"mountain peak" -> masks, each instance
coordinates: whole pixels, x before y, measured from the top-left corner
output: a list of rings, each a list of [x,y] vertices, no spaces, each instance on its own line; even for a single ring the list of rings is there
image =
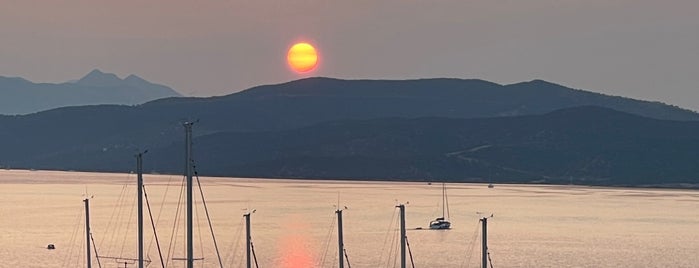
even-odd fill
[[[133,74],[132,74],[123,79],[123,81],[127,83],[126,84],[138,87],[147,86],[151,85],[152,83],[140,77]]]
[[[136,75],[132,74],[128,76],[123,80],[126,81],[132,81],[147,82],[146,80]]]
[[[97,86],[101,87],[112,86],[117,86],[123,84],[123,80],[114,74],[110,73],[105,73],[98,69],[94,69],[86,75],[77,81],[76,84],[91,86]]]
[[[568,87],[541,79],[534,79],[534,80],[522,82],[515,83],[506,85],[507,86],[517,87],[518,86],[525,86],[546,87],[555,87],[566,88]]]

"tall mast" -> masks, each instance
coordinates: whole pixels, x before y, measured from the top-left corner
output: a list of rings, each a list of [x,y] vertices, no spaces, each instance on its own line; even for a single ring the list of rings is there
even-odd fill
[[[186,151],[185,169],[186,179],[186,184],[187,218],[186,222],[187,226],[187,232],[186,236],[187,244],[187,268],[194,268],[193,245],[193,199],[192,190],[193,186],[192,175],[192,156],[191,158],[192,150],[192,130],[193,122],[185,122],[184,124],[186,135],[185,147]]]
[[[246,225],[246,266],[247,268],[251,268],[251,226],[250,219],[251,213],[249,212],[244,214]]]
[[[443,181],[442,189],[443,187],[442,200],[442,208],[443,212],[442,214],[442,218],[445,218],[446,202],[446,191],[445,184]]]
[[[405,217],[405,205],[401,204],[397,206],[399,208],[400,212],[400,228],[401,250],[400,255],[401,268],[406,268],[406,238]]]
[[[89,198],[87,198],[83,200],[85,204],[85,208],[86,222],[85,221],[86,227],[86,250],[87,268],[91,268],[91,258],[90,241],[91,243],[90,236],[90,224],[89,219],[90,221],[89,212]]]
[[[336,211],[338,224],[338,252],[339,268],[344,268],[344,256],[343,254],[344,250],[343,231],[342,210],[338,208]]]
[[[488,260],[487,235],[487,217],[483,217],[481,220],[482,224],[482,268],[488,268]]]
[[[137,190],[138,200],[137,204],[138,222],[138,268],[144,268],[144,264],[143,237],[143,182],[142,157],[145,152],[143,153],[139,153],[136,155],[137,161]]]

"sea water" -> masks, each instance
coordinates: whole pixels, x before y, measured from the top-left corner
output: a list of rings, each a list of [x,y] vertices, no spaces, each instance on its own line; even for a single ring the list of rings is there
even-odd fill
[[[338,267],[336,209],[343,210],[344,244],[351,267],[399,267],[398,204],[405,204],[407,235],[415,267],[481,267],[481,233],[479,218],[488,217],[488,247],[493,267],[698,267],[699,260],[699,190],[648,189],[537,185],[497,185],[491,189],[484,184],[446,183],[451,230],[427,230],[429,221],[442,215],[442,183],[249,179],[208,177],[200,179],[223,267],[245,267],[244,213],[251,213],[252,237],[255,253],[260,267]],[[4,170],[0,172],[0,267],[86,267],[84,199],[89,199],[91,230],[97,252],[92,251],[93,267],[97,267],[96,253],[102,267],[138,267],[131,259],[137,257],[136,194],[134,174],[85,173],[73,172]],[[144,180],[166,267],[184,267],[185,243],[183,176],[174,175],[145,175]],[[195,267],[220,267],[199,189],[195,187],[194,234],[195,258]],[[151,220],[145,208],[145,246],[151,267],[162,267],[153,234]],[[47,244],[55,244],[56,250],[46,250]]]

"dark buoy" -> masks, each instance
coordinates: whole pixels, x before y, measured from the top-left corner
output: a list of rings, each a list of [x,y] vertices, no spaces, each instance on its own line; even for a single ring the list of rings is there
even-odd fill
[[[55,249],[55,245],[53,244],[48,244],[47,247],[48,250],[54,250]]]

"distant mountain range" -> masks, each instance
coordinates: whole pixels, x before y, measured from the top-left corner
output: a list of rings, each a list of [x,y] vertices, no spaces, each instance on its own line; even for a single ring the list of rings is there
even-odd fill
[[[167,86],[152,83],[134,75],[121,79],[114,74],[104,73],[99,70],[93,70],[80,80],[57,84],[43,83],[34,83],[21,78],[10,78],[0,76],[0,114],[11,115],[32,113],[57,108],[69,106],[107,104],[117,104],[130,105],[141,104],[153,100],[168,97],[177,97],[181,95]]]
[[[309,78],[278,85],[261,86],[226,96],[206,98],[168,98],[133,106],[106,105],[62,108],[23,116],[0,116],[0,165],[21,168],[124,172],[133,170],[133,153],[148,148],[145,169],[163,173],[180,173],[182,169],[183,133],[182,122],[196,120],[194,153],[199,174],[224,176],[456,181],[569,183],[604,185],[699,185],[699,162],[693,158],[699,147],[699,116],[694,112],[665,104],[604,95],[570,88],[538,80],[510,85],[501,85],[479,80],[435,79],[397,81]]]

